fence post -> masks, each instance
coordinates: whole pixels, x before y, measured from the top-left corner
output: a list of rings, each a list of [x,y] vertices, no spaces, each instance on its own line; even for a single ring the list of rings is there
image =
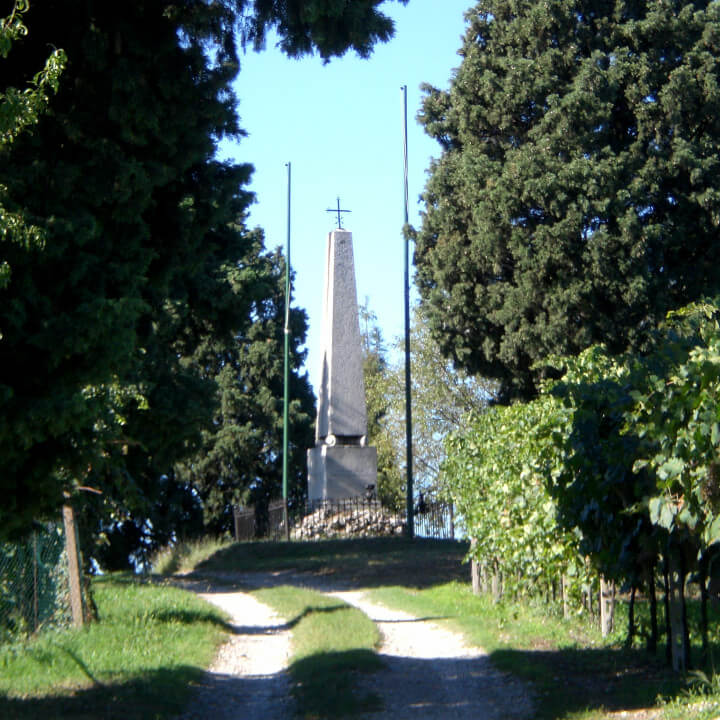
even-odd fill
[[[481,593],[480,570],[478,562],[473,554],[471,558],[471,576],[472,590],[473,594],[478,595]],[[473,538],[471,540],[471,552],[474,552],[477,545],[477,539]]]
[[[38,572],[39,558],[38,549],[37,532],[33,531],[32,535],[33,539],[33,633],[37,632],[39,625],[39,601],[38,578]]]
[[[66,504],[62,508],[65,533],[66,550],[68,561],[68,568],[70,601],[73,624],[77,627],[83,627],[82,593],[81,588],[79,554],[74,513],[72,505]]]
[[[600,613],[601,631],[602,637],[607,637],[613,630],[614,616],[615,587],[614,582],[608,582],[605,577],[600,575]]]

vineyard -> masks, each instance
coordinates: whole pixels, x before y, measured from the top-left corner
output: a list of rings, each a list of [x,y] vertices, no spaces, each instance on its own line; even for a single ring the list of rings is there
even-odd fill
[[[611,630],[614,601],[621,594],[627,601],[627,644],[642,640],[653,653],[664,636],[668,657],[677,671],[709,662],[710,634],[708,607],[720,579],[720,495],[718,452],[720,441],[720,313],[714,304],[697,304],[670,315],[647,353],[612,357],[603,346],[593,346],[576,357],[552,361],[560,380],[547,381],[535,401],[495,407],[472,417],[464,430],[449,437],[444,483],[465,526],[477,572],[476,583],[499,596],[541,598],[556,604],[564,614],[589,612],[601,616],[604,632]],[[700,604],[697,621],[688,620],[688,597]],[[691,634],[701,638],[701,657],[691,658]],[[642,601],[642,623],[636,609]]]

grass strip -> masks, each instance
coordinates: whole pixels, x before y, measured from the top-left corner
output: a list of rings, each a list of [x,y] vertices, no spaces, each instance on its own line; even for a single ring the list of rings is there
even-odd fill
[[[365,614],[341,601],[303,588],[282,586],[252,592],[259,601],[270,606],[286,619],[292,630],[292,652],[289,670],[293,681],[293,694],[297,702],[300,716],[308,718],[338,718],[380,708],[380,701],[375,695],[359,692],[356,673],[378,671],[383,665],[375,651],[380,639],[377,627]]]
[[[49,632],[25,642],[0,646],[0,716],[4,719],[45,717],[159,719],[173,716],[183,709],[194,683],[199,680],[226,634],[224,617],[221,612],[191,594],[173,587],[148,584],[128,575],[98,577],[92,584],[100,620],[82,629]]]
[[[371,591],[370,596],[375,601],[422,616],[444,617],[449,626],[463,633],[469,641],[487,651],[496,667],[531,682],[534,689],[535,719],[540,720],[597,720],[614,717],[613,712],[662,707],[657,701],[658,695],[682,699],[684,683],[668,671],[662,662],[655,662],[642,650],[625,650],[619,645],[620,632],[613,638],[604,641],[598,632],[588,627],[587,619],[568,620],[552,615],[547,608],[538,604],[502,602],[495,605],[488,596],[475,596],[467,583],[448,583],[427,589],[410,589],[403,587],[384,587]],[[696,704],[688,697],[687,712]],[[683,716],[705,718],[705,714]],[[668,717],[675,717],[668,706]]]
[[[228,547],[231,543],[218,538],[209,537],[193,540],[181,541],[167,546],[158,551],[151,560],[152,573],[163,575],[170,575],[180,572],[186,573],[191,571],[198,565],[222,549]]]
[[[286,569],[322,574],[325,578],[345,583],[354,587],[372,587],[385,584],[391,577],[394,584],[416,587],[424,587],[453,580],[465,579],[470,571],[461,563],[468,549],[468,543],[458,541],[421,539],[409,540],[403,537],[386,537],[382,538],[355,538],[306,542],[250,542],[234,543],[220,549],[205,561],[199,563],[194,569],[201,573],[205,570],[220,571],[274,571]]]

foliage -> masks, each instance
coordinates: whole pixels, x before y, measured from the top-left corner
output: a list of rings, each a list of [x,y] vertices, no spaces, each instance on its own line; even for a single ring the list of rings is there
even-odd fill
[[[466,414],[472,410],[480,414],[494,395],[497,387],[493,382],[469,376],[464,370],[455,368],[441,353],[438,345],[431,333],[423,306],[415,305],[411,319],[411,391],[413,434],[413,472],[416,491],[435,498],[442,493],[440,469],[445,456],[445,438],[450,431],[462,426]],[[390,350],[386,349],[373,312],[361,306],[361,316],[363,320],[366,358],[365,379],[371,442],[379,448],[379,492],[389,494],[384,488],[392,488],[397,508],[405,505],[404,472],[406,462],[406,433],[404,339],[396,338]]]
[[[443,356],[439,346],[431,331],[424,305],[418,304],[412,309],[410,346],[411,354],[411,377],[414,471],[416,486],[427,496],[437,496],[443,492],[440,480],[442,466],[445,456],[445,439],[448,433],[462,427],[467,413],[481,414],[494,399],[497,392],[497,384],[483,377],[471,376],[461,367],[455,367],[452,362]],[[393,367],[393,392],[398,399],[404,391],[404,367],[399,363]],[[400,353],[401,343],[398,338],[395,346],[396,354]],[[396,400],[395,407],[400,407]]]
[[[720,390],[720,337],[717,306],[707,302],[688,306],[669,315],[666,327],[655,334],[652,353],[611,357],[603,347],[590,348],[575,359],[566,359],[567,375],[553,389],[574,412],[567,443],[555,443],[561,453],[554,477],[565,510],[565,521],[581,528],[588,543],[588,548],[621,561],[624,553],[656,554],[650,534],[691,536],[704,552],[718,541],[717,500],[714,474],[720,438],[718,394]]]
[[[467,13],[467,29],[460,52],[462,60],[446,92],[428,86],[419,118],[427,133],[441,144],[442,156],[432,163],[424,197],[426,209],[416,248],[419,288],[444,354],[471,372],[500,380],[504,397],[533,397],[546,370],[537,363],[552,354],[573,355],[595,343],[605,343],[610,353],[646,348],[652,329],[662,322],[667,311],[720,289],[720,267],[716,261],[720,197],[720,111],[719,73],[720,9],[715,2],[628,2],[483,0]]]
[[[365,305],[359,307],[359,312],[363,350],[363,374],[367,406],[368,428],[368,444],[377,448],[378,458],[378,469],[377,495],[383,506],[396,510],[403,508],[405,503],[405,478],[403,472],[403,441],[389,430],[393,425],[393,412],[397,406],[397,398],[393,393],[393,377],[381,331],[377,324],[377,316]]]
[[[669,315],[665,326],[654,333],[650,353],[613,356],[603,346],[594,346],[573,357],[554,360],[564,373],[562,380],[545,384],[537,400],[492,409],[475,421],[470,432],[451,437],[446,472],[469,535],[477,540],[473,556],[510,580],[510,588],[531,591],[564,571],[544,549],[563,538],[576,568],[584,566],[580,558],[587,555],[596,571],[631,589],[645,588],[651,597],[652,617],[646,640],[653,649],[659,636],[655,595],[657,569],[663,566],[672,638],[668,637],[674,667],[679,669],[689,664],[690,635],[684,594],[687,575],[699,586],[702,609],[700,623],[704,657],[709,652],[708,579],[718,576],[715,564],[720,546],[716,478],[720,413],[720,336],[717,305],[704,301]],[[540,506],[548,511],[549,522],[531,512]],[[521,572],[530,579],[525,583],[514,580]],[[533,487],[541,488],[533,498]]]
[[[648,491],[648,477],[644,474],[633,476],[632,467],[637,449],[636,437],[622,432],[629,407],[631,382],[624,358],[612,358],[603,347],[593,346],[574,358],[563,358],[565,373],[562,380],[551,389],[552,395],[562,399],[563,411],[550,439],[556,456],[549,489],[557,503],[559,519],[563,526],[580,532],[580,550],[592,557],[595,567],[604,574],[620,581],[630,580],[637,584],[650,563],[655,563],[659,539],[648,521],[647,515],[638,505]]]
[[[557,505],[550,494],[546,482],[555,463],[553,448],[548,439],[551,433],[560,431],[561,408],[555,398],[544,396],[532,402],[492,407],[480,415],[470,415],[466,420],[464,429],[451,434],[447,440],[447,458],[443,467],[443,476],[467,536],[475,540],[469,554],[491,571],[502,574],[505,589],[513,595],[535,595],[546,590],[548,582],[555,583],[565,576],[576,597],[589,581],[585,560],[580,554],[577,535],[560,527],[557,517]]]
[[[231,85],[239,65],[234,31],[243,26],[246,40],[258,43],[274,27],[286,52],[294,56],[317,50],[325,60],[351,47],[367,55],[373,42],[389,38],[392,23],[377,10],[378,2],[283,3],[237,0],[87,5],[61,0],[46,0],[25,13],[32,32],[13,51],[13,63],[4,73],[9,87],[22,87],[28,68],[42,67],[50,47],[63,47],[70,59],[57,92],[32,129],[1,148],[0,179],[5,217],[18,218],[33,234],[31,243],[0,235],[4,279],[0,288],[0,399],[0,452],[3,463],[0,533],[21,532],[33,518],[55,515],[65,493],[87,485],[103,491],[102,499],[83,501],[88,528],[99,543],[142,544],[168,541],[162,509],[182,495],[180,516],[195,524],[198,497],[207,503],[207,526],[218,526],[230,498],[250,486],[269,491],[276,482],[276,450],[265,441],[276,425],[279,391],[274,362],[262,367],[277,344],[280,256],[264,251],[262,233],[246,228],[251,165],[222,163],[213,157],[222,137],[241,137]],[[177,465],[202,449],[221,456],[219,436],[247,426],[247,435],[233,440],[247,459],[261,446],[263,467],[256,464],[222,496],[198,493]],[[295,425],[299,444],[310,408],[309,388],[298,372],[304,325],[302,313],[294,313]],[[230,423],[215,426],[224,404],[233,405]],[[53,74],[38,79],[46,93]],[[235,381],[247,396],[244,401],[231,386]]]
[[[268,0],[252,0],[252,11],[244,16],[243,39],[254,42],[255,50],[263,46],[269,28],[274,28],[279,37],[278,46],[290,57],[300,57],[316,50],[326,63],[333,56],[342,56],[350,47],[362,58],[370,57],[374,44],[387,41],[394,35],[393,21],[376,9],[385,0],[355,0],[351,3],[333,0],[290,0],[281,4]],[[234,3],[240,6],[250,5],[250,0]],[[406,5],[409,0],[396,0]]]
[[[0,151],[9,148],[18,135],[36,123],[40,115],[46,111],[50,92],[57,92],[61,75],[67,60],[65,52],[56,48],[46,60],[44,68],[35,74],[24,90],[10,86],[0,88]],[[41,245],[43,237],[40,228],[28,224],[20,214],[8,212],[4,206],[4,199],[7,189],[0,183],[0,240],[17,244],[26,247]],[[29,32],[23,22],[23,14],[28,8],[27,0],[16,0],[9,16],[0,19],[0,58],[7,60],[13,45]],[[10,282],[11,268],[3,253],[0,257],[0,291]],[[0,324],[0,340],[2,340],[3,328]]]
[[[646,500],[651,522],[670,531],[683,530],[695,536],[704,549],[720,541],[720,490],[718,474],[718,455],[720,447],[720,311],[716,306],[707,303],[688,307],[670,317],[672,330],[655,356],[638,367],[641,382],[635,382],[632,394],[633,405],[626,415],[626,433],[636,434],[641,439],[633,471],[639,474],[647,471],[655,484]]]
[[[265,255],[258,240],[254,257],[247,262],[247,271],[252,274],[260,289],[253,301],[251,313],[253,321],[243,334],[235,333],[222,342],[215,338],[194,354],[193,361],[200,372],[210,369],[218,384],[220,400],[211,428],[204,430],[200,450],[177,466],[177,477],[195,487],[202,501],[204,533],[228,534],[232,526],[232,508],[234,504],[267,506],[270,500],[279,497],[282,484],[282,463],[284,304],[284,261],[279,251]],[[290,309],[290,385],[288,493],[290,505],[304,501],[306,489],[305,450],[313,444],[314,396],[306,373],[300,372],[307,353],[301,349],[305,342],[307,321],[304,310]]]
[[[64,50],[54,49],[46,61],[44,68],[35,74],[24,90],[14,87],[6,87],[0,94],[0,148],[11,144],[22,131],[37,123],[40,115],[46,112],[49,101],[49,93],[58,91],[60,77],[67,61]],[[18,42],[28,31],[22,20],[23,13],[27,11],[29,6],[27,0],[15,0],[13,9],[9,16],[0,19],[0,57],[7,59],[14,43]]]

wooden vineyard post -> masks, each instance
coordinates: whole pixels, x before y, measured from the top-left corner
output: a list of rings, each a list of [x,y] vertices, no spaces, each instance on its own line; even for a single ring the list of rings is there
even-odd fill
[[[685,576],[680,557],[681,550],[675,546],[668,549],[669,563],[669,617],[671,658],[673,670],[683,673],[687,670],[687,664],[688,654],[685,642],[685,624],[683,618],[683,601]]]
[[[63,508],[63,518],[65,534],[66,552],[68,560],[68,566],[70,602],[73,624],[77,627],[83,627],[83,616],[79,553],[74,511],[71,505],[65,504]]]
[[[611,634],[613,630],[614,620],[615,588],[615,583],[607,581],[604,576],[600,576],[600,609],[601,631],[603,638]]]
[[[478,595],[481,593],[480,575],[480,567],[474,555],[471,560],[471,574],[472,590],[473,594]],[[471,539],[471,548],[473,551],[477,543],[477,539]]]

